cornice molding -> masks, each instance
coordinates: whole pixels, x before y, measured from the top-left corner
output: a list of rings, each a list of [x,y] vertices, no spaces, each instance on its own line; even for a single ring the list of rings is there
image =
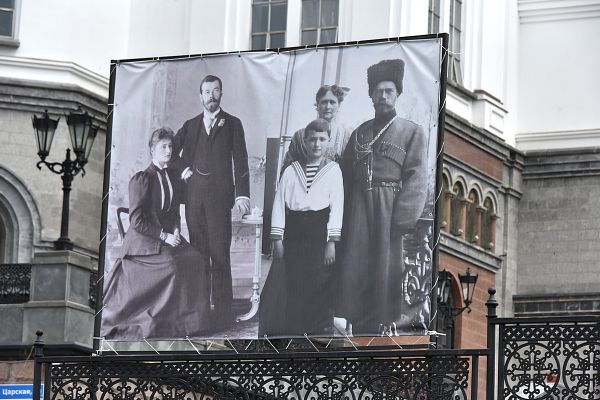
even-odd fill
[[[600,1],[596,0],[562,0],[558,1],[554,0],[518,0],[519,18],[522,24],[543,22],[562,21],[584,19],[595,19],[600,18]]]
[[[535,151],[539,149],[558,149],[573,148],[596,147],[600,146],[600,129],[583,129],[579,130],[550,131],[542,132],[520,133],[515,136],[516,146],[527,154],[531,150]]]
[[[109,78],[93,72],[76,63],[70,62],[51,60],[21,57],[0,56],[0,76],[7,78],[21,79],[35,81],[50,81],[76,85],[81,87],[99,96],[108,98]]]
[[[592,148],[568,149],[562,149],[535,151],[527,153],[525,168],[523,175],[523,180],[540,179],[547,179],[600,176],[600,147],[590,147]]]
[[[460,240],[441,230],[440,235],[440,251],[458,258],[462,260],[494,273],[496,273],[502,266],[502,258],[490,252],[477,247]]]

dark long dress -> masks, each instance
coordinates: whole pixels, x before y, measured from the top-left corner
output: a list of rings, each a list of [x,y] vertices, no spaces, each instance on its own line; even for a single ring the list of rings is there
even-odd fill
[[[181,245],[173,247],[160,240],[160,232],[171,233],[180,226],[179,201],[180,190],[176,174],[168,173],[173,189],[173,198],[169,207],[165,206],[164,193],[166,188],[161,192],[161,181],[158,177],[158,169],[152,164],[148,169],[137,173],[129,182],[130,212],[130,227],[125,237],[120,257],[105,277],[104,294],[104,307],[102,314],[101,335],[107,339],[130,340],[139,340],[143,338],[166,339],[204,336],[209,330],[209,285],[208,268],[202,261],[200,253],[183,240]]]

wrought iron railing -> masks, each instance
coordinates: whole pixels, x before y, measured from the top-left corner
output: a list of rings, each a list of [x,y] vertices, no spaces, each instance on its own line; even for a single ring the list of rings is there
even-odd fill
[[[352,399],[356,400],[379,399],[477,399],[477,374],[479,357],[485,355],[485,350],[448,350],[444,351],[416,350],[409,351],[385,350],[381,351],[343,353],[235,354],[217,355],[204,354],[193,357],[189,355],[120,356],[46,358],[46,398],[56,400],[111,399],[143,399],[147,400],[194,399]]]
[[[498,389],[497,398],[512,400],[547,399],[600,399],[600,317],[536,317],[534,318],[501,318],[494,320],[493,324],[498,325]]]
[[[329,350],[312,346],[315,351],[310,353],[302,348],[276,353],[263,352],[270,342],[250,352],[234,347],[228,352],[171,353],[147,355],[102,355],[94,357],[44,357],[40,331],[35,346],[34,384],[39,389],[43,369],[45,398],[54,400],[113,399],[173,400],[178,399],[202,400],[207,399],[329,399],[352,400],[399,399],[429,399],[475,400],[479,397],[514,400],[551,399],[600,399],[600,317],[568,317],[496,318],[495,289],[489,289],[487,348],[471,350],[421,350],[380,349],[351,351]],[[486,357],[485,380],[485,388],[479,385],[480,357]],[[38,392],[34,389],[34,400],[39,400]]]
[[[0,264],[0,304],[14,304],[29,302],[30,292],[31,270],[31,264]]]

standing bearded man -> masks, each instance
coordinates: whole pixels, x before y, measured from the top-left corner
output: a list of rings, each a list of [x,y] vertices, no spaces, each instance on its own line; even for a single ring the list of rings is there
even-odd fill
[[[349,334],[369,336],[411,332],[410,321],[403,317],[402,304],[403,300],[402,279],[404,271],[403,250],[403,234],[414,227],[424,208],[427,192],[427,145],[426,136],[420,126],[396,115],[395,103],[403,88],[404,62],[399,59],[381,61],[367,69],[369,92],[375,111],[375,118],[365,122],[354,131],[344,152],[342,163],[347,204],[343,228],[344,252],[342,260],[338,267],[340,282],[337,315],[347,318]]]
[[[233,298],[230,253],[232,235],[231,210],[235,205],[236,210],[241,216],[250,212],[248,157],[243,127],[239,119],[223,111],[220,107],[223,86],[220,77],[208,75],[200,82],[200,95],[204,110],[201,114],[185,122],[175,137],[173,154],[180,155],[181,176],[187,183],[186,206],[186,220],[189,231],[191,244],[203,254],[203,261],[210,265],[212,303],[214,307],[214,329],[218,330],[226,328],[233,322],[232,305]]]

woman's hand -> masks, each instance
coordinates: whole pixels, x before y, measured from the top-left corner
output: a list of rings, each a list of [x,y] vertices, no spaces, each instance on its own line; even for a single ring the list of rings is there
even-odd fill
[[[274,240],[273,243],[273,255],[274,259],[283,259],[284,255],[284,249],[282,240]]]
[[[165,240],[166,243],[174,247],[178,246],[181,242],[181,239],[179,235],[176,235],[167,233],[167,236]]]
[[[335,261],[335,242],[331,241],[328,241],[325,248],[324,264],[328,266],[333,265]]]

